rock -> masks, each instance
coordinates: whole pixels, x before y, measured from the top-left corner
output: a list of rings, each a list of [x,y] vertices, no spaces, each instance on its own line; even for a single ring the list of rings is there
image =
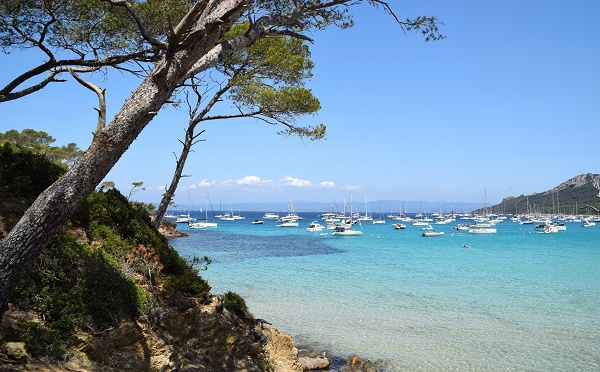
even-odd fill
[[[25,342],[8,342],[3,346],[4,352],[0,354],[0,361],[6,362],[14,364],[23,364],[27,362],[28,355],[25,346]]]
[[[373,363],[369,361],[365,361],[362,366],[362,371],[365,372],[378,372],[378,370]]]
[[[317,370],[322,369],[326,369],[330,366],[330,362],[328,358],[324,356],[320,356],[316,357],[303,357],[298,359],[302,367],[303,371]]]
[[[265,326],[263,332],[268,341],[264,348],[267,354],[267,356],[274,369],[278,372],[298,372],[303,370],[303,369],[298,360],[298,351],[295,346],[293,338],[289,335],[281,332],[275,328]]]
[[[356,366],[360,364],[361,362],[360,356],[354,355],[348,359],[348,365],[351,366]]]

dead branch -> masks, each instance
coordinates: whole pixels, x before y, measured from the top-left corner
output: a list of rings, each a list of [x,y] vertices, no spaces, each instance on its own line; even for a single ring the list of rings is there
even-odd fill
[[[98,112],[98,120],[96,128],[94,132],[95,133],[99,131],[105,127],[106,123],[106,107],[105,90],[98,87],[90,82],[84,80],[77,74],[72,70],[68,70],[71,74],[80,84],[96,93],[98,97],[99,107],[94,109]]]

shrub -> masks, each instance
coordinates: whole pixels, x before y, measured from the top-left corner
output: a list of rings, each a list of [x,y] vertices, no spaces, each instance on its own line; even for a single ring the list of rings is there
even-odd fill
[[[242,297],[236,293],[231,291],[223,294],[224,307],[231,312],[236,313],[240,312],[240,310],[247,313],[248,309],[247,305]]]
[[[184,273],[178,275],[174,275],[166,279],[163,288],[164,294],[169,295],[174,293],[178,294],[195,296],[208,293],[210,290],[210,285],[198,275],[198,271],[188,266]]]
[[[15,297],[12,301],[18,308],[34,310],[46,321],[42,328],[25,323],[22,337],[29,350],[56,358],[62,358],[72,334],[78,329],[102,329],[117,325],[121,320],[130,319],[149,310],[148,294],[130,278],[125,277],[118,267],[117,261],[109,252],[93,249],[86,245],[77,244],[74,239],[59,234],[34,264],[32,269],[24,278],[15,292]]]

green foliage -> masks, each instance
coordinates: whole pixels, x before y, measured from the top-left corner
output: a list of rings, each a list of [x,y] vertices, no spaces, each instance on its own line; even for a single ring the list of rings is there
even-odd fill
[[[134,182],[132,183],[132,187],[127,198],[127,200],[130,200],[131,196],[136,192],[145,190],[146,189],[141,186],[143,186],[143,182],[139,181],[140,182]]]
[[[116,189],[109,189],[104,192],[93,192],[80,206],[72,219],[75,224],[86,228],[92,238],[104,240],[107,249],[114,253],[119,252],[124,256],[126,247],[141,245],[154,247],[155,252],[164,266],[163,273],[178,275],[184,273],[188,269],[186,261],[169,245],[166,239],[152,226],[146,205],[142,203],[129,203],[125,197]]]
[[[103,181],[100,185],[98,191],[103,191],[107,189],[110,189],[115,188],[115,182],[111,181]]]
[[[0,144],[5,143],[11,143],[15,144],[20,148],[27,149],[36,154],[43,154],[51,161],[68,165],[72,165],[84,152],[79,149],[75,143],[70,143],[65,146],[57,147],[49,146],[57,140],[44,131],[38,131],[31,129],[25,129],[21,132],[14,130],[10,130],[4,133],[0,133]]]
[[[121,320],[131,319],[149,309],[148,294],[130,278],[126,277],[120,269],[117,260],[108,252],[92,249],[86,245],[78,244],[73,238],[57,235],[51,244],[34,264],[32,270],[24,277],[16,291],[13,301],[18,308],[35,310],[41,314],[46,322],[44,328],[28,325],[24,330],[23,340],[29,350],[35,353],[47,353],[56,358],[64,356],[59,354],[66,350],[65,345],[69,344],[71,335],[79,328],[98,330],[117,325]]]
[[[65,167],[50,161],[44,155],[35,153],[18,145],[9,142],[0,143],[0,190],[17,198],[30,202],[62,175],[66,171]]]
[[[247,313],[248,309],[244,299],[236,293],[230,291],[223,295],[224,307],[228,310],[233,313],[238,313],[240,310]]]
[[[166,295],[174,294],[196,296],[208,293],[210,290],[210,285],[198,275],[198,271],[188,266],[187,270],[179,275],[170,277],[166,279],[163,286],[163,290]]]
[[[322,124],[316,127],[297,125],[296,121],[302,116],[316,113],[321,107],[319,101],[310,90],[304,87],[306,81],[312,77],[313,62],[311,61],[309,48],[303,40],[297,38],[280,36],[260,39],[246,49],[236,52],[217,67],[224,75],[229,77],[228,88],[228,97],[236,107],[236,116],[241,111],[245,117],[257,117],[269,122],[284,124],[288,129],[279,133],[309,138],[313,140],[324,138],[326,129]],[[245,33],[249,27],[249,23],[243,23],[232,27],[230,31],[223,38],[229,39]],[[226,114],[220,118],[227,118]]]
[[[143,203],[129,203],[116,188],[90,194],[73,216],[69,223],[70,228],[81,229],[92,243],[79,243],[74,238],[61,234],[55,236],[51,245],[44,250],[20,283],[11,300],[16,309],[32,311],[45,321],[39,323],[20,321],[20,339],[25,342],[28,350],[33,356],[45,356],[57,360],[66,358],[67,351],[73,341],[72,337],[78,330],[99,331],[115,326],[125,320],[130,320],[148,314],[151,308],[151,298],[160,294],[154,290],[154,285],[163,280],[163,294],[167,296],[204,296],[210,289],[208,283],[169,245],[167,241],[151,224],[148,215],[149,206]],[[43,157],[24,150],[28,156]],[[0,148],[12,151],[16,145]],[[46,166],[55,167],[54,163],[46,161]]]
[[[62,340],[60,332],[55,329],[50,329],[34,322],[25,321],[20,319],[17,324],[21,331],[20,337],[26,345],[27,350],[33,357],[48,356],[54,359],[59,360],[64,359],[67,352],[65,345]]]

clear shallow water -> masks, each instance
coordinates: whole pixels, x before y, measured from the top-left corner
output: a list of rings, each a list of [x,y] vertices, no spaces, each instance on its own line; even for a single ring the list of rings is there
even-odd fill
[[[213,287],[213,293],[236,292],[245,298],[252,312],[303,342],[319,344],[342,356],[357,354],[365,358],[384,361],[388,371],[545,371],[552,370],[600,371],[600,225],[585,229],[575,222],[557,234],[537,234],[531,225],[521,225],[508,221],[499,224],[495,235],[452,234],[452,224],[434,226],[445,233],[443,237],[422,238],[418,227],[408,226],[406,230],[394,230],[389,221],[383,225],[363,224],[363,235],[359,237],[335,237],[306,232],[306,227],[317,215],[305,214],[299,228],[276,228],[276,222],[266,220],[264,225],[252,225],[251,221],[263,215],[247,213],[247,220],[220,221],[218,229],[190,230],[180,224],[191,236],[172,240],[171,244],[185,257],[206,255],[214,261],[202,274]]]

